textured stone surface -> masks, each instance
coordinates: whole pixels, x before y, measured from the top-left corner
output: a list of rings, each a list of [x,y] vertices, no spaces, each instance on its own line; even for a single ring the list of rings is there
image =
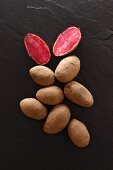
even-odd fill
[[[1,153],[0,166],[0,170],[62,170],[112,170],[113,168],[113,116],[113,0],[75,0],[67,0],[63,1],[59,0],[22,0],[24,1],[16,0],[1,0],[0,3],[0,75],[0,104],[1,108],[0,115],[0,155]],[[36,84],[31,79],[28,72],[31,67],[36,65],[29,57],[28,59],[23,41],[24,36],[29,32],[40,35],[47,43],[51,49],[58,34],[60,33],[68,27],[73,25],[80,27],[82,34],[82,39],[77,49],[72,53],[80,58],[81,62],[81,69],[76,79],[79,82],[91,91],[95,100],[93,108],[85,109],[73,104],[66,99],[65,102],[69,106],[72,113],[72,117],[80,120],[86,125],[91,135],[91,143],[86,149],[81,150],[72,145],[66,130],[58,135],[52,136],[45,135],[41,130],[44,122],[38,122],[25,117],[21,112],[19,105],[20,100],[26,97],[35,97],[35,93],[38,89]],[[52,57],[48,65],[53,71],[62,58]],[[64,87],[60,83],[56,82],[60,87]]]

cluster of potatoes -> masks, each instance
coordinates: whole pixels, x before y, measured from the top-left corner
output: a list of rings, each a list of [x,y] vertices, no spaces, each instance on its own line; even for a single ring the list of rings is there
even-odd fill
[[[89,91],[82,85],[76,81],[72,81],[77,75],[80,69],[80,59],[75,56],[70,56],[68,57],[63,59],[58,65],[55,71],[55,73],[50,69],[44,66],[36,66],[32,68],[31,68],[29,72],[32,79],[38,84],[47,87],[44,87],[37,91],[36,95],[36,99],[34,98],[29,98],[23,99],[20,103],[20,107],[23,113],[27,116],[34,119],[40,120],[46,118],[46,120],[43,127],[44,132],[48,134],[55,134],[61,131],[68,125],[68,133],[70,138],[73,143],[74,144],[79,147],[82,148],[88,145],[90,140],[90,135],[86,127],[83,123],[76,119],[72,119],[70,122],[71,114],[70,110],[67,105],[63,104],[62,103],[64,99],[64,95],[65,96],[71,101],[74,103],[84,107],[90,107],[92,106],[94,101],[93,97]],[[60,88],[58,86],[52,85],[55,83],[55,79],[56,79],[60,82],[65,83],[64,90],[64,91]],[[53,105],[53,107],[49,114],[47,112],[47,105]]]

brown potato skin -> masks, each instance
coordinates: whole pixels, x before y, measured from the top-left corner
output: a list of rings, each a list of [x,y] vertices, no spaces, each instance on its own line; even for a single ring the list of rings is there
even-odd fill
[[[36,66],[32,68],[29,70],[29,72],[31,77],[34,81],[36,83],[43,86],[48,86],[54,84],[55,80],[55,76],[53,71],[47,67],[43,66]]]
[[[34,98],[27,98],[23,99],[20,103],[20,107],[23,113],[27,116],[31,118],[39,120],[44,119],[47,115],[47,109],[44,105]]]
[[[45,87],[37,91],[36,96],[37,99],[41,102],[48,105],[54,105],[58,104],[62,102],[64,98],[64,95],[62,89],[56,86],[48,86],[50,87]]]
[[[78,147],[83,148],[87,146],[89,144],[90,140],[90,135],[86,127],[83,123],[76,119],[72,119],[69,124],[68,127],[68,133],[70,138],[74,145],[76,145]]]
[[[43,128],[44,132],[45,132],[49,134],[55,134],[63,130],[67,125],[70,119],[71,114],[69,109],[66,105],[62,104],[60,104],[55,106],[54,106],[52,110],[50,112],[46,120]]]
[[[94,102],[92,94],[82,85],[79,83],[75,81],[70,81],[72,82],[67,83],[64,88],[64,93],[67,98],[72,101],[72,102],[84,107],[90,107],[92,106]]]
[[[58,65],[55,71],[55,75],[56,79],[63,83],[66,83],[70,81],[76,77],[80,69],[80,62],[79,58],[73,55],[74,56],[70,56],[66,58],[65,58],[62,60],[61,61]]]

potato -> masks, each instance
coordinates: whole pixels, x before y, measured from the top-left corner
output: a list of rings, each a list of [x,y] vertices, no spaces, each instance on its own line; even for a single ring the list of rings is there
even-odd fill
[[[85,147],[89,144],[90,140],[90,135],[86,127],[83,123],[76,119],[72,119],[69,124],[68,127],[68,133],[70,138],[74,145],[75,145],[81,148]]]
[[[37,99],[41,102],[45,104],[51,105],[55,105],[61,103],[63,101],[64,97],[64,95],[62,89],[56,86],[51,86],[49,87],[45,87],[37,91],[36,96]]]
[[[62,104],[59,104],[59,105],[53,107],[53,108],[50,112],[47,118],[43,128],[44,132],[48,133],[49,134],[55,134],[63,130],[67,125],[69,121],[71,114],[69,109],[66,105]]]
[[[40,85],[44,86],[48,86],[53,84],[55,81],[55,77],[54,72],[50,69],[44,66],[36,66],[34,67],[29,70],[29,72],[31,77],[34,81],[35,82]]]
[[[79,83],[75,81],[70,81],[72,82],[67,83],[64,88],[64,93],[67,98],[72,101],[72,102],[84,107],[90,107],[92,106],[94,102],[93,97],[89,91],[82,85]]]
[[[37,100],[34,98],[27,98],[23,99],[20,103],[20,107],[23,113],[27,116],[34,119],[40,120],[45,118],[47,114],[47,108]]]
[[[61,61],[58,65],[55,71],[55,76],[57,79],[58,80],[63,83],[69,82],[70,81],[76,77],[80,69],[80,62],[79,58],[78,58],[75,56],[70,56],[66,58],[65,58],[62,60]]]

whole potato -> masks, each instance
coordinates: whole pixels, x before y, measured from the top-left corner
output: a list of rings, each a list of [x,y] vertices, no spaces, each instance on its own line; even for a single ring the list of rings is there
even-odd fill
[[[50,69],[44,66],[36,66],[34,67],[29,70],[29,72],[31,77],[34,81],[35,82],[40,85],[44,86],[48,86],[53,84],[55,81],[55,77],[54,72]]]
[[[54,107],[53,108],[50,112],[47,118],[43,128],[44,132],[48,133],[49,134],[55,134],[63,130],[67,125],[69,121],[71,114],[69,109],[66,105],[62,104],[60,104]]]
[[[55,105],[61,103],[63,101],[64,97],[64,95],[62,89],[56,86],[51,86],[49,87],[45,87],[37,91],[36,96],[37,99],[41,102],[45,104],[51,105]]]
[[[47,114],[47,109],[44,105],[34,98],[27,98],[23,99],[20,103],[20,107],[23,113],[27,116],[34,119],[40,120],[45,118]]]
[[[68,133],[70,138],[74,145],[75,145],[81,148],[85,147],[89,144],[90,140],[90,135],[86,127],[83,123],[76,119],[72,119],[69,124],[68,127]]]
[[[79,58],[78,58],[75,56],[70,56],[66,58],[65,58],[62,60],[61,61],[58,65],[55,71],[55,76],[57,79],[58,80],[63,83],[69,82],[70,81],[76,77],[80,69],[80,62]]]
[[[92,106],[94,102],[92,94],[82,85],[79,83],[75,81],[70,81],[72,82],[67,83],[64,88],[64,93],[67,98],[72,101],[72,102],[84,107],[90,107]]]

